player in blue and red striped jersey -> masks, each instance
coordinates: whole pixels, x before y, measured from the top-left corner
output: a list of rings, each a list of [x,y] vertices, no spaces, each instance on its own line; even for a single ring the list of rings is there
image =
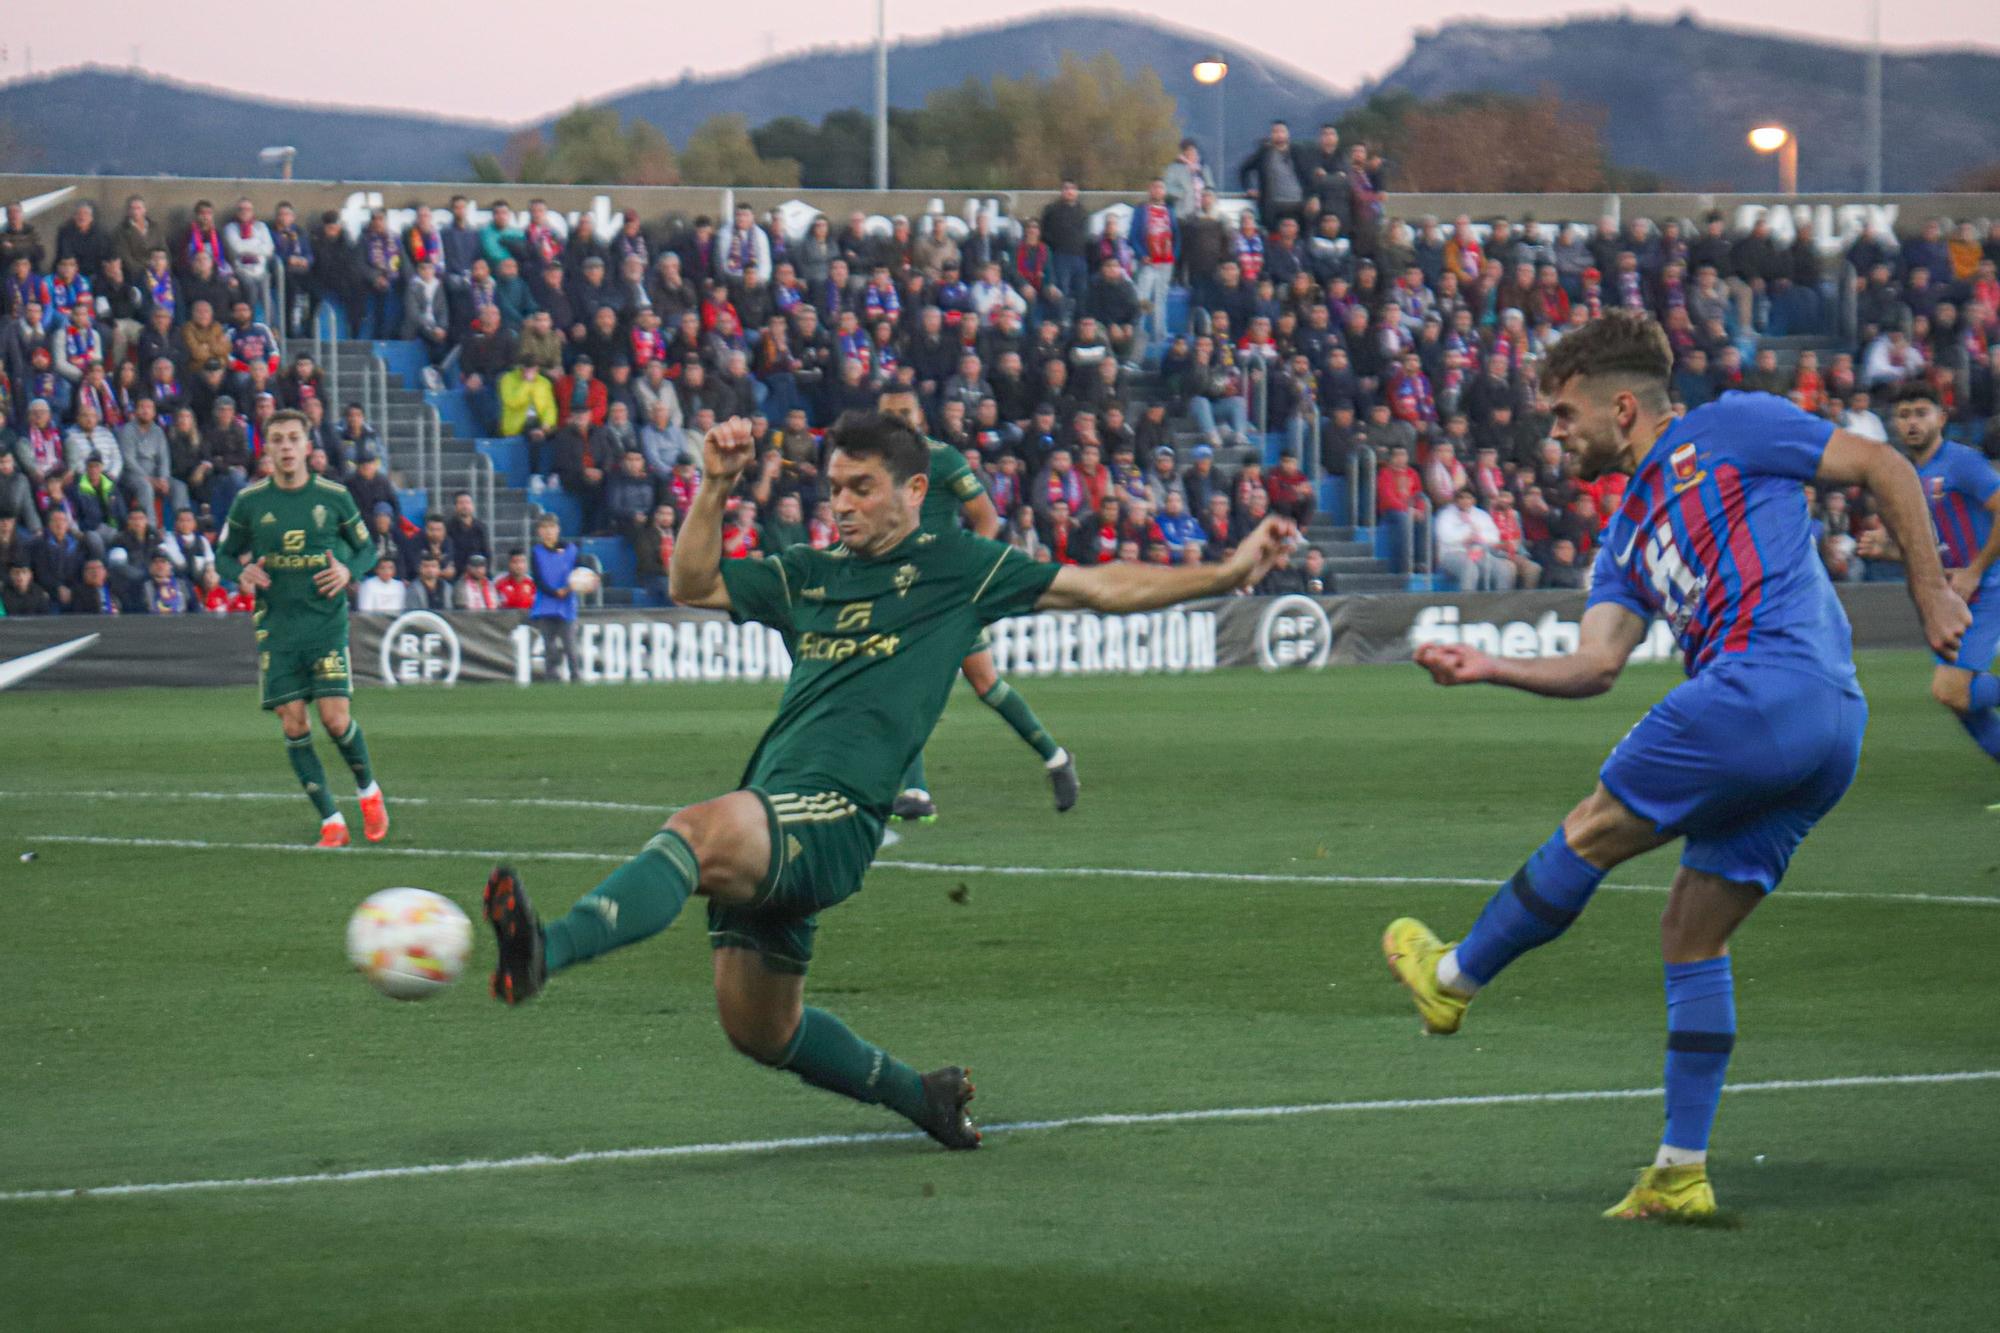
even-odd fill
[[[1655,615],[1667,619],[1682,647],[1689,678],[1650,711],[1611,752],[1594,791],[1493,898],[1462,941],[1450,947],[1409,917],[1392,923],[1382,941],[1393,972],[1410,990],[1429,1032],[1456,1032],[1471,996],[1520,955],[1559,936],[1580,913],[1609,869],[1678,838],[1686,841],[1660,929],[1668,1013],[1665,1132],[1655,1162],[1607,1217],[1703,1216],[1716,1208],[1704,1160],[1736,1028],[1728,938],[1781,878],[1798,843],[1843,795],[1856,772],[1867,708],[1855,682],[1850,626],[1815,550],[1803,483],[1867,486],[1909,557],[1909,588],[1931,645],[1953,657],[1972,617],[1940,566],[1917,473],[1894,448],[1835,428],[1774,396],[1738,392],[1677,418],[1666,391],[1673,357],[1663,329],[1645,315],[1615,310],[1563,339],[1548,360],[1542,384],[1554,398],[1555,435],[1578,461],[1584,480],[1619,471],[1633,477],[1604,534],[1576,653],[1537,660],[1498,660],[1465,645],[1426,645],[1416,657],[1441,685],[1490,682],[1552,697],[1585,697],[1609,690]]]
[[[1921,380],[1900,385],[1891,395],[1893,423],[1897,438],[1917,468],[1929,502],[1944,565],[1954,589],[1971,605],[1973,619],[1955,658],[1940,657],[1932,681],[1933,698],[1954,714],[1984,752],[2000,760],[2000,679],[1990,670],[2000,645],[2000,522],[2000,474],[1978,451],[1943,439],[1944,414],[1937,390]],[[1857,550],[1864,558],[1902,560],[1902,553],[1883,533],[1866,533]]]

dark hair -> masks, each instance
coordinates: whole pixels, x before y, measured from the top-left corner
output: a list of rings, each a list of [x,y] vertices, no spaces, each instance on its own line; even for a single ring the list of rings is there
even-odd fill
[[[311,424],[304,412],[296,409],[283,409],[274,413],[265,424],[265,430],[267,437],[272,428],[283,422],[295,422],[306,433],[309,444],[311,437]]]
[[[857,458],[880,458],[896,484],[900,485],[928,469],[929,450],[923,439],[900,418],[882,410],[844,412],[827,434],[830,448]]]
[[[1892,407],[1908,402],[1925,401],[1941,409],[1943,404],[1941,395],[1935,386],[1923,379],[1903,380],[1888,393],[1887,398]]]
[[[1656,385],[1663,397],[1672,369],[1674,356],[1663,328],[1650,315],[1614,309],[1565,336],[1548,356],[1542,375],[1544,387],[1553,393],[1573,378],[1617,375],[1640,378]]]

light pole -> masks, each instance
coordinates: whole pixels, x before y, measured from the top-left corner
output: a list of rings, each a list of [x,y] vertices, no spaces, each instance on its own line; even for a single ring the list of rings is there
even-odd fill
[[[1881,9],[1880,0],[1872,0],[1871,7],[1870,51],[1866,68],[1866,102],[1865,139],[1866,169],[1865,188],[1870,195],[1882,192],[1882,70]]]
[[[876,0],[876,43],[874,67],[874,118],[873,163],[874,188],[879,192],[889,189],[887,79],[886,0]]]
[[[1196,62],[1192,68],[1193,77],[1199,84],[1215,86],[1216,92],[1216,120],[1217,126],[1214,150],[1213,179],[1217,182],[1219,195],[1226,154],[1226,95],[1224,82],[1230,66],[1219,55]]]
[[[1776,152],[1779,156],[1780,192],[1789,196],[1798,193],[1798,141],[1796,136],[1783,126],[1773,124],[1754,128],[1748,136],[1749,144],[1758,152],[1767,154]]]

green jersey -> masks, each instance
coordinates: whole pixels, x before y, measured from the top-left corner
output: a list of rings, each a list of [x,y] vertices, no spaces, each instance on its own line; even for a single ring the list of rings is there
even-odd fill
[[[232,504],[217,548],[219,572],[230,582],[238,578],[244,566],[260,559],[271,583],[256,594],[255,624],[260,651],[329,652],[347,645],[348,607],[346,595],[322,596],[313,583],[314,576],[338,560],[358,579],[374,561],[374,545],[351,493],[342,485],[313,476],[300,488],[287,491],[268,478],[243,489]]]
[[[779,711],[749,762],[742,784],[775,791],[839,792],[878,817],[886,819],[906,768],[929,737],[949,697],[961,662],[986,624],[1030,610],[1049,587],[1060,567],[1032,561],[1017,549],[961,532],[941,534],[918,530],[888,554],[870,558],[852,554],[842,545],[821,552],[803,544],[765,558],[725,560],[720,568],[736,621],[755,620],[780,630],[794,661]]]
[[[930,457],[927,472],[929,487],[921,507],[919,521],[921,530],[942,535],[961,530],[959,521],[962,505],[987,493],[963,454],[953,446],[928,438]]]

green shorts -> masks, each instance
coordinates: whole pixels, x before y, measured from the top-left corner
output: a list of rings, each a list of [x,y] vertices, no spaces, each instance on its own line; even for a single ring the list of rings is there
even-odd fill
[[[773,851],[771,864],[754,903],[743,905],[708,904],[710,946],[753,949],[760,953],[765,966],[773,971],[804,975],[810,962],[818,912],[841,902],[859,890],[884,834],[881,822],[842,795],[816,792],[770,792],[747,787],[764,804]]]
[[[290,651],[281,649],[262,650],[259,654],[259,674],[262,708],[270,710],[288,702],[326,697],[352,697],[349,647],[342,645],[331,650]]]

